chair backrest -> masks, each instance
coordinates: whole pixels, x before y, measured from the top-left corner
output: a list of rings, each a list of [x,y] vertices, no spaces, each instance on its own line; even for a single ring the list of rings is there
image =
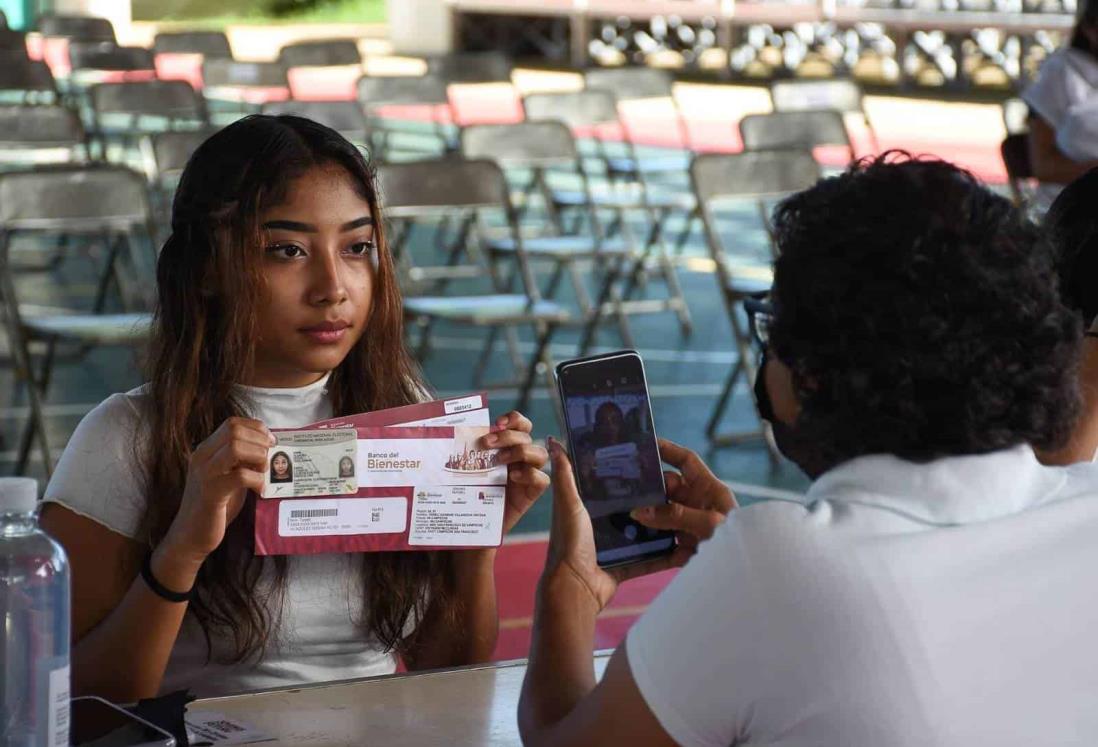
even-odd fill
[[[84,144],[84,132],[78,115],[68,107],[57,105],[0,104],[0,148],[43,148],[72,147]]]
[[[214,31],[182,31],[180,32],[163,32],[156,34],[153,44],[153,50],[154,54],[167,53],[200,54],[206,57],[215,58],[232,58],[232,51],[228,38],[224,32]]]
[[[1028,132],[1030,111],[1028,104],[1022,98],[1010,98],[1002,103],[1002,115],[1007,134],[1011,135]]]
[[[862,89],[854,80],[837,78],[821,80],[784,80],[771,83],[770,94],[774,112],[794,112],[829,109],[845,113],[865,114]]]
[[[557,120],[572,128],[585,128],[619,122],[616,99],[613,93],[605,90],[589,89],[581,91],[533,94],[523,97],[523,105],[527,120]]]
[[[472,52],[441,55],[428,58],[428,73],[436,76],[449,83],[510,82],[514,63],[507,55],[498,51]]]
[[[74,40],[83,41],[91,41],[116,42],[116,35],[112,24],[108,19],[99,17],[55,14],[44,14],[38,18],[38,31],[45,36],[67,37]]]
[[[365,108],[369,109],[384,105],[397,104],[443,104],[448,103],[446,83],[435,75],[424,76],[364,76],[359,79],[357,85],[358,102]]]
[[[73,41],[69,46],[69,56],[73,70],[131,71],[136,70],[155,70],[155,64],[152,52],[144,47],[121,47],[108,42]]]
[[[21,53],[25,58],[27,54],[26,36],[23,32],[3,27],[0,27],[0,51],[7,53]]]
[[[809,151],[781,150],[762,150],[728,154],[705,154],[694,157],[690,168],[691,182],[698,201],[703,207],[714,201],[725,199],[762,199],[796,192],[813,186],[821,176],[820,166]]]
[[[285,66],[278,62],[244,62],[221,58],[206,58],[203,63],[203,84],[208,87],[222,86],[233,87],[257,87],[264,88],[287,87],[288,83]]]
[[[8,29],[8,24],[7,17],[3,10],[0,10],[0,29]]]
[[[578,157],[575,141],[571,132],[563,123],[554,121],[541,121],[510,124],[498,124],[475,125],[464,128],[461,133],[461,152],[464,157],[471,160],[482,159],[493,159],[505,167],[541,167],[562,164],[576,164]]]
[[[436,210],[483,208],[510,208],[508,187],[503,172],[493,160],[438,159],[382,164],[378,166],[378,178],[383,215],[398,217]]]
[[[352,39],[327,39],[325,40],[313,40],[294,43],[282,47],[279,53],[279,61],[287,67],[359,65],[363,61],[356,41]]]
[[[833,110],[808,110],[748,115],[742,118],[739,127],[745,150],[776,149],[809,149],[819,146],[840,145],[852,150],[851,140],[841,113]]]
[[[631,66],[615,68],[599,68],[586,71],[584,75],[585,88],[612,91],[619,101],[652,98],[664,98],[672,96],[673,86],[673,79],[669,71],[643,66]]]
[[[153,167],[156,177],[162,180],[178,176],[186,166],[192,154],[215,130],[183,130],[160,132],[153,135],[151,139]]]
[[[105,83],[95,85],[90,88],[90,99],[93,110],[97,116],[107,114],[145,115],[184,120],[205,120],[204,102],[188,82],[176,80],[166,81],[148,81]]]
[[[42,61],[7,59],[0,55],[0,90],[43,91],[51,91],[56,90],[54,78],[47,65]]]
[[[264,114],[275,115],[297,115],[317,122],[346,135],[351,134],[357,137],[363,136],[366,126],[365,116],[356,101],[297,101],[291,100],[264,104],[262,110]]]
[[[102,230],[106,227],[121,229],[147,225],[150,216],[145,179],[136,172],[124,167],[112,165],[98,165],[84,166],[61,165],[40,167],[30,171],[0,172],[0,230],[29,229],[78,231],[83,230]]]

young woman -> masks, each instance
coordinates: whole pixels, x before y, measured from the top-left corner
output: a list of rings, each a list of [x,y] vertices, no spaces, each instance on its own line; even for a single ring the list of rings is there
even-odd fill
[[[110,397],[86,417],[75,432],[47,489],[41,524],[66,547],[73,570],[73,690],[126,701],[184,687],[202,695],[394,672],[399,655],[410,670],[465,664],[489,659],[498,633],[492,550],[263,557],[253,555],[254,516],[248,492],[263,484],[272,428],[299,426],[330,417],[402,405],[427,398],[426,388],[403,342],[401,301],[370,169],[358,150],[334,131],[299,117],[249,117],[215,134],[195,152],[183,175],[172,207],[172,231],[158,262],[158,307],[146,387]],[[545,451],[530,442],[531,422],[515,411],[497,420],[506,430],[484,437],[483,448],[497,448],[508,469],[506,532],[546,488]]]

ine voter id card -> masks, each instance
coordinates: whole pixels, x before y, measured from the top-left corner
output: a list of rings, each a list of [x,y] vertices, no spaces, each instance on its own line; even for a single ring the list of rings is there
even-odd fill
[[[507,468],[498,463],[498,451],[479,448],[480,440],[492,430],[486,397],[483,393],[323,421],[298,429],[275,429],[277,443],[269,449],[265,484],[256,505],[255,540],[256,555],[272,555],[489,547],[501,544]]]

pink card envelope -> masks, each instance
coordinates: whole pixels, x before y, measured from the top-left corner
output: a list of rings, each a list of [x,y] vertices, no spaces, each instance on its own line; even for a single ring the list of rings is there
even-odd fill
[[[324,421],[299,429],[275,429],[281,443],[271,448],[271,467],[263,495],[255,500],[255,551],[257,555],[294,555],[333,552],[364,552],[495,547],[501,543],[507,467],[495,464],[495,452],[476,449],[476,441],[490,430],[486,396],[479,394]],[[280,453],[285,459],[276,475],[275,458]],[[454,425],[433,425],[440,420]]]

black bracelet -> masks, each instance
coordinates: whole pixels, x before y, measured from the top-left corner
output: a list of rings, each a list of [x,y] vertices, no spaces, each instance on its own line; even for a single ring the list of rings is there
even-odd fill
[[[152,570],[151,565],[152,552],[150,551],[145,557],[140,571],[142,579],[152,592],[164,600],[175,603],[181,603],[190,601],[192,594],[193,588],[183,593],[172,591],[163,586],[155,577]]]

